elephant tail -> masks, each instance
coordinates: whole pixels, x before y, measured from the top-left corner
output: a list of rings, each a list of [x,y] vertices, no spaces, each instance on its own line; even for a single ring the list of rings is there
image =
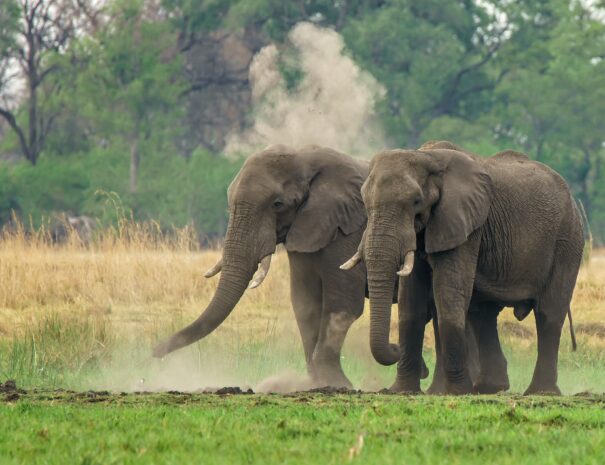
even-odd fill
[[[572,346],[572,351],[576,351],[577,349],[577,345],[575,333],[573,326],[573,322],[572,317],[571,308],[568,308],[568,316],[569,322],[570,334]]]

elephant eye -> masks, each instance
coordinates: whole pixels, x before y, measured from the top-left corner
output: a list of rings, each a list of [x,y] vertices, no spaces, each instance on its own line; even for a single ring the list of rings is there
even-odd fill
[[[274,201],[273,206],[276,208],[280,208],[284,206],[284,203],[281,201]]]

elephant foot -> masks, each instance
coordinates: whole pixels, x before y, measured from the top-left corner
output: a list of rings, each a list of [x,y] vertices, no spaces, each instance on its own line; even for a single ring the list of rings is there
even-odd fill
[[[478,378],[474,383],[473,389],[475,393],[482,394],[494,394],[500,392],[507,391],[510,387],[510,385],[506,369],[502,370],[496,370],[492,371],[492,374],[480,374]]]
[[[446,380],[446,393],[453,395],[464,395],[473,393],[473,386],[471,381],[469,377],[466,378],[458,382],[452,382]]]
[[[315,367],[313,379],[314,385],[317,387],[325,387],[340,388],[353,389],[353,385],[340,368],[335,368],[325,367],[321,368]]]
[[[431,395],[443,395],[447,393],[445,385],[443,382],[434,380],[429,387],[426,392]]]
[[[537,383],[532,382],[523,395],[545,395],[560,396],[561,392],[559,388],[556,384],[545,384],[541,385]]]
[[[397,379],[394,383],[388,390],[395,393],[416,394],[421,394],[422,392],[420,388],[420,383],[418,379],[417,381],[401,380]]]
[[[507,391],[510,387],[508,382],[504,383],[493,383],[482,381],[480,381],[473,386],[473,392],[479,394],[495,394],[501,392]]]

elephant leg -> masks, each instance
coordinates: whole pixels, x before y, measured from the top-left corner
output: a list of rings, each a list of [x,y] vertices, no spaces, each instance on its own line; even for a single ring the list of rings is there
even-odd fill
[[[325,248],[318,253],[314,266],[321,278],[322,288],[322,309],[320,318],[319,335],[312,359],[315,370],[317,384],[322,386],[343,387],[351,388],[352,384],[344,373],[341,364],[341,351],[345,338],[352,323],[362,315],[364,306],[366,275],[365,265],[361,264],[354,269],[345,273],[340,269],[340,265],[356,252],[361,236],[361,231],[346,236],[339,234],[337,238]]]
[[[322,315],[318,341],[313,354],[313,363],[317,383],[321,386],[343,387],[352,388],[352,385],[342,369],[341,362],[341,350],[347,333],[351,324],[358,318],[347,311],[337,311],[333,312],[325,311]]]
[[[430,290],[430,268],[424,259],[415,258],[414,268],[412,274],[399,280],[399,338],[401,349],[401,357],[397,365],[397,377],[390,389],[396,392],[420,392],[420,379],[425,375],[427,370],[422,357],[423,342],[429,304]]]
[[[568,244],[564,244],[556,250],[554,261],[555,267],[552,272],[549,284],[543,293],[537,300],[537,304],[534,310],[538,342],[538,355],[532,381],[524,394],[535,394],[539,393],[560,394],[560,390],[557,384],[558,372],[558,354],[562,327],[566,317],[570,311],[570,305],[581,259],[581,255],[568,248]]]
[[[478,357],[479,367],[478,374],[473,378],[475,392],[486,394],[490,394],[502,391],[506,391],[510,386],[507,371],[507,362],[501,348],[497,327],[497,317],[503,307],[487,303],[479,305],[473,305],[469,313],[469,320],[472,330],[478,351]],[[469,355],[470,353],[470,343],[469,345]]]
[[[538,356],[533,376],[530,385],[525,392],[525,395],[534,394],[553,394],[560,395],[561,393],[557,385],[557,375],[558,353],[561,333],[566,313],[559,310],[555,312],[546,312],[545,309],[541,309],[542,305],[538,304],[535,314],[538,343]]]
[[[435,306],[434,301],[430,301],[430,311],[433,316],[432,321],[435,343],[435,365],[433,377],[431,384],[427,391],[430,394],[445,394],[446,392],[445,373],[443,367],[443,359],[441,355],[441,345],[438,328],[438,319]]]
[[[291,294],[291,300],[296,320],[302,340],[307,370],[313,380],[316,376],[313,364],[313,354],[319,338],[320,328],[322,313],[322,285],[320,277],[311,271],[307,258],[301,254],[289,254],[290,260]]]
[[[438,328],[438,319],[434,302],[431,302],[431,310],[433,317],[433,323],[435,342],[435,352],[436,360],[433,379],[426,393],[433,394],[446,394],[446,389],[445,374],[443,366],[443,358],[441,354],[441,346]],[[479,361],[479,353],[477,343],[471,326],[468,321],[465,329],[467,348],[467,360],[470,378],[473,383],[478,379],[480,370]]]
[[[473,289],[480,238],[479,234],[476,230],[469,238],[465,244],[461,247],[429,256],[433,270],[433,290],[438,319],[438,329],[441,346],[440,354],[443,359],[443,365],[446,382],[446,392],[453,394],[466,394],[472,392],[472,385],[467,360],[466,317]]]

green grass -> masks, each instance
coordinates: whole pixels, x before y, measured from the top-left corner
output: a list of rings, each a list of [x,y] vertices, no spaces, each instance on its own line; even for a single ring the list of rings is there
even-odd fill
[[[302,394],[291,397],[272,395],[229,396],[182,394],[116,395],[39,392],[22,395],[18,401],[0,404],[0,463],[89,464],[165,463],[170,464],[199,463],[219,464],[250,463],[334,464],[352,462],[367,464],[485,464],[600,464],[605,463],[605,396],[555,398],[506,396],[444,397],[375,395],[338,395]],[[363,447],[359,448],[359,436],[363,436]]]
[[[450,397],[406,396],[371,394],[325,395],[319,394],[226,396],[182,393],[123,394],[119,392],[169,389],[192,390],[215,386],[256,386],[262,379],[286,371],[304,373],[302,350],[295,334],[288,338],[270,326],[253,341],[233,332],[228,339],[216,334],[161,361],[150,358],[149,346],[157,336],[151,335],[149,340],[114,332],[105,318],[48,314],[13,339],[0,341],[0,381],[11,378],[28,391],[19,395],[0,392],[0,464],[25,463],[57,464],[188,463],[249,463],[270,464],[274,463],[453,464],[495,463],[502,464],[605,464],[605,394],[586,394],[563,397],[522,397],[518,395]],[[585,391],[603,393],[605,382],[605,354],[583,343],[578,352],[571,352],[565,339],[560,352],[560,386],[566,395]],[[396,368],[378,366],[365,350],[366,342],[352,337],[345,346],[343,367],[356,386],[376,390],[391,384]],[[506,336],[505,343],[512,393],[522,392],[530,381],[536,354],[535,344]],[[432,373],[434,361],[432,349],[424,352]],[[106,389],[114,393],[86,393],[87,389]],[[363,447],[359,448],[359,437],[363,437]]]

